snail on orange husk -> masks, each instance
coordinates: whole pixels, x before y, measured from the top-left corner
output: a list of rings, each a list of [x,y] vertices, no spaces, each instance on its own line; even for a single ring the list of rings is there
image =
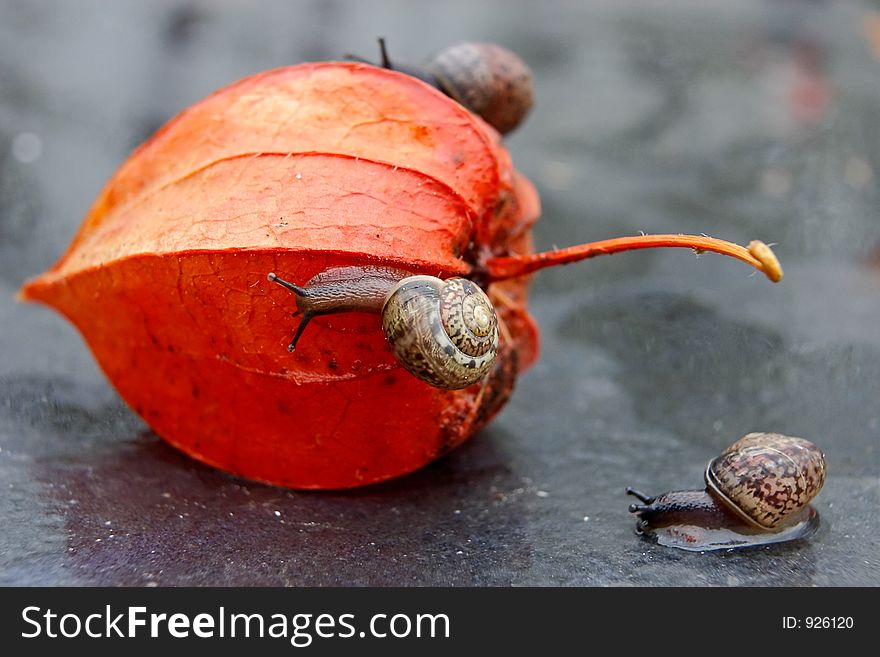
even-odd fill
[[[499,131],[448,95],[405,73],[359,62],[319,62],[275,69],[241,80],[184,110],[131,155],[104,187],[64,256],[51,269],[22,287],[21,298],[48,303],[76,325],[121,396],[160,436],[196,459],[240,476],[293,488],[346,488],[377,482],[411,472],[456,447],[490,421],[508,400],[518,375],[537,358],[538,330],[527,308],[529,274],[545,267],[632,249],[670,246],[722,253],[743,260],[778,281],[782,272],[770,249],[758,241],[746,248],[704,236],[656,235],[621,238],[534,254],[530,230],[540,211],[535,187],[513,168]],[[439,320],[452,320],[453,332],[469,327],[463,342],[477,350],[462,357],[435,331]],[[426,350],[450,358],[475,378],[452,376],[444,365],[427,364]],[[383,322],[381,316],[395,290],[407,293],[403,311]],[[290,291],[294,292],[301,322],[291,342]],[[465,279],[453,292],[437,294],[437,280]],[[424,293],[447,309],[432,306],[418,297]],[[426,340],[432,334],[440,338],[439,347]]]

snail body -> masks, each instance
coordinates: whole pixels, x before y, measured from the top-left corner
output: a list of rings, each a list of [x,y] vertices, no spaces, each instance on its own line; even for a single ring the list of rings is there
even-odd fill
[[[630,505],[630,511],[638,516],[637,532],[654,539],[662,545],[695,551],[755,546],[803,538],[815,531],[819,521],[818,514],[809,504],[823,486],[826,470],[825,456],[816,445],[804,439],[772,433],[751,433],[736,441],[708,464],[705,473],[706,489],[673,491],[650,497],[632,489],[626,491],[643,503]]]
[[[270,273],[268,277],[296,294],[298,311],[303,315],[288,349],[292,352],[309,321],[315,316],[343,312],[381,312],[383,331],[399,363],[417,378],[439,388],[453,390],[465,388],[483,379],[493,364],[499,341],[498,321],[489,297],[475,284],[467,279],[454,277],[445,281],[433,276],[411,275],[404,271],[391,268],[365,267],[343,267],[323,271],[301,288]]]

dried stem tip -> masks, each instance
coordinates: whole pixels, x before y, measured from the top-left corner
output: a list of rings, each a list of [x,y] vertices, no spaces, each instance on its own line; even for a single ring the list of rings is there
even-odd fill
[[[748,250],[751,255],[761,263],[764,272],[771,281],[778,282],[783,278],[783,272],[780,263],[770,246],[759,240],[754,240],[749,243]]]
[[[669,247],[688,248],[698,252],[714,252],[738,259],[749,264],[765,274],[772,282],[781,281],[783,273],[778,260],[769,246],[759,241],[752,241],[747,248],[727,241],[705,236],[668,235],[645,235],[616,238],[535,254],[490,258],[486,265],[486,271],[490,282],[526,275],[547,267],[574,262],[593,257],[640,249]]]

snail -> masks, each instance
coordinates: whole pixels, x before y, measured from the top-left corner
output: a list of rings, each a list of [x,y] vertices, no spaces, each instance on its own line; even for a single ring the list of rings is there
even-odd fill
[[[707,465],[705,473],[706,490],[671,491],[651,498],[629,487],[627,493],[639,499],[643,504],[630,504],[629,511],[639,517],[636,531],[663,545],[693,551],[702,551],[756,546],[804,538],[816,530],[819,522],[818,513],[809,504],[822,488],[826,471],[825,456],[815,444],[802,438],[773,433],[750,433],[735,442]]]
[[[393,64],[388,55],[384,38],[379,38],[380,66],[387,69],[399,71],[420,79],[441,91],[480,117],[502,134],[507,134],[518,126],[530,111],[533,104],[533,83],[530,69],[515,53],[496,44],[475,42],[463,42],[451,45],[436,54],[422,67]],[[346,58],[368,63],[369,61],[347,54]]]
[[[383,331],[399,363],[414,376],[438,388],[453,390],[465,388],[481,380],[491,368],[498,349],[498,322],[491,302],[484,292],[470,280],[456,277],[445,280],[430,276],[411,276],[400,269],[373,267],[340,267],[323,271],[301,287],[280,278],[274,272],[267,275],[268,280],[278,283],[296,294],[298,311],[303,316],[287,349],[292,353],[307,324],[315,316],[348,311],[381,312]]]

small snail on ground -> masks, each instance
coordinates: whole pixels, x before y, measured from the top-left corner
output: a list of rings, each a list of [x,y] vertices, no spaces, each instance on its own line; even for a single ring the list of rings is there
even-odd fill
[[[822,488],[826,471],[825,456],[816,445],[804,439],[772,433],[750,433],[733,444],[707,465],[705,476],[706,490],[671,491],[652,498],[630,488],[626,492],[638,498],[644,504],[632,504],[628,509],[638,516],[637,533],[653,538],[662,545],[693,551],[700,551],[755,546],[803,538],[814,532],[818,526],[818,514],[809,504]]]
[[[379,38],[380,64],[383,68],[399,71],[420,79],[443,92],[480,117],[502,134],[506,134],[518,126],[529,112],[533,104],[533,83],[530,69],[516,54],[496,44],[468,42],[459,43],[446,48],[435,55],[422,67],[393,64],[388,56],[384,39]],[[364,61],[349,54],[349,58]]]
[[[270,273],[267,278],[296,293],[298,312],[303,315],[288,349],[292,352],[309,321],[315,316],[350,311],[381,312],[383,331],[401,365],[414,376],[438,388],[454,390],[464,388],[482,379],[492,366],[498,347],[498,321],[490,300],[476,284],[464,278],[452,278],[445,281],[432,276],[413,276],[401,270],[375,267],[340,267],[326,270],[313,278],[302,288]]]

